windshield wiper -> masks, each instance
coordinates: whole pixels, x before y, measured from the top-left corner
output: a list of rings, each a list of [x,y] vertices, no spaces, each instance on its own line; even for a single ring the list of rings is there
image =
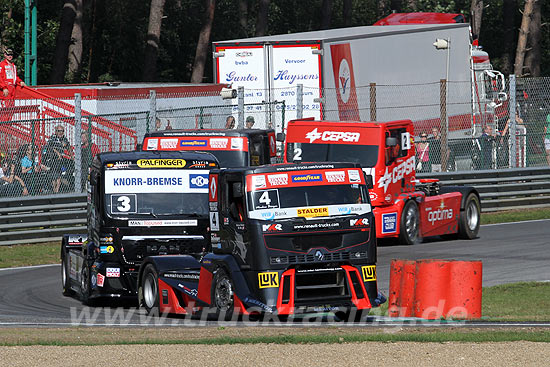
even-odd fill
[[[137,214],[144,215],[149,215],[155,218],[159,218],[158,217],[154,212],[142,212]]]

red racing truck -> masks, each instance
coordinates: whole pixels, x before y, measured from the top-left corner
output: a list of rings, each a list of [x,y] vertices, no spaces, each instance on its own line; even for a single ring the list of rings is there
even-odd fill
[[[436,179],[416,179],[416,166],[413,124],[410,120],[405,120],[386,122],[350,122],[316,121],[312,119],[290,120],[287,129],[285,144],[285,162],[323,162],[327,161],[354,162],[361,164],[365,173],[371,176],[374,188],[369,191],[375,217],[377,238],[398,238],[401,244],[412,245],[424,237],[443,235],[472,239],[477,236],[480,223],[480,198],[475,188],[466,186],[441,186]]]

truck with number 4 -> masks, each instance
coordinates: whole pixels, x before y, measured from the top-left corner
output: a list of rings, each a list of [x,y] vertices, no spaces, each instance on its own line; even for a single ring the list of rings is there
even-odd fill
[[[412,245],[424,237],[442,236],[472,239],[476,237],[480,227],[480,198],[476,188],[465,186],[441,186],[438,179],[417,179],[413,124],[410,120],[401,120],[388,122],[328,121],[316,121],[311,118],[289,121],[285,142],[285,162],[319,162],[331,161],[354,162],[361,164],[365,173],[371,177],[374,187],[369,191],[376,225],[376,235],[379,239],[386,238],[397,238],[401,244]]]
[[[222,319],[228,319],[238,314],[271,314],[287,316],[303,312],[331,311],[366,315],[368,310],[386,301],[377,288],[376,267],[376,239],[366,177],[357,163],[326,163],[319,164],[281,164],[211,170],[208,190],[212,251],[199,258],[188,255],[164,256],[151,256],[144,261],[139,271],[139,303],[149,313],[195,314],[200,311],[211,313]]]

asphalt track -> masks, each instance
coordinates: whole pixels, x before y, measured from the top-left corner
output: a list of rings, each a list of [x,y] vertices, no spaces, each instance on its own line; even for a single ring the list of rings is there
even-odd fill
[[[482,226],[477,239],[468,241],[433,238],[412,246],[400,246],[385,244],[378,248],[378,275],[379,287],[386,295],[389,287],[389,267],[392,259],[426,259],[479,260],[483,261],[483,285],[487,286],[522,281],[550,281],[550,220],[545,220]],[[61,267],[57,264],[43,266],[0,270],[0,326],[41,326],[100,325],[141,326],[188,326],[211,325],[211,321],[172,317],[149,318],[130,304],[117,304],[123,307],[84,307],[76,298],[64,297],[61,293]],[[391,326],[401,322],[418,326],[418,320],[387,320],[383,318],[368,319],[371,325]],[[432,323],[421,322],[422,326],[456,325],[453,323]],[[323,318],[308,318],[310,327],[312,321],[322,320],[321,325],[331,325]],[[468,325],[480,327],[486,324],[476,322]],[[535,326],[535,323],[522,323],[521,326]]]

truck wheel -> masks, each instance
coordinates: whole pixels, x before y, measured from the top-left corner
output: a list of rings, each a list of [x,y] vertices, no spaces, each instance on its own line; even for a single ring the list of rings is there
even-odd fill
[[[415,244],[418,240],[419,220],[419,212],[418,207],[415,201],[409,200],[405,205],[402,212],[401,217],[400,224],[399,243],[403,245],[411,245]]]
[[[234,308],[234,298],[232,281],[226,271],[220,267],[214,272],[212,294],[211,298],[217,314],[218,320],[221,316],[225,321],[231,320]]]
[[[90,297],[91,293],[91,282],[90,267],[85,259],[83,265],[81,273],[80,288],[80,294],[81,300],[83,304],[89,306],[93,306],[93,301]]]
[[[472,239],[476,238],[479,230],[480,224],[480,211],[481,213],[479,198],[474,193],[470,193],[467,197],[465,204],[464,210],[460,214],[458,226],[458,232],[459,238],[464,239]]]
[[[158,278],[158,274],[155,268],[152,264],[148,264],[145,268],[142,277],[142,285],[140,290],[142,294],[140,298],[143,300],[143,305],[145,308],[148,315],[152,315],[159,316],[159,299]]]
[[[69,266],[67,256],[68,254],[65,253],[62,258],[62,270],[61,268],[62,275],[62,281],[63,295],[66,296],[71,296],[75,293],[74,292],[70,287],[69,270]]]

